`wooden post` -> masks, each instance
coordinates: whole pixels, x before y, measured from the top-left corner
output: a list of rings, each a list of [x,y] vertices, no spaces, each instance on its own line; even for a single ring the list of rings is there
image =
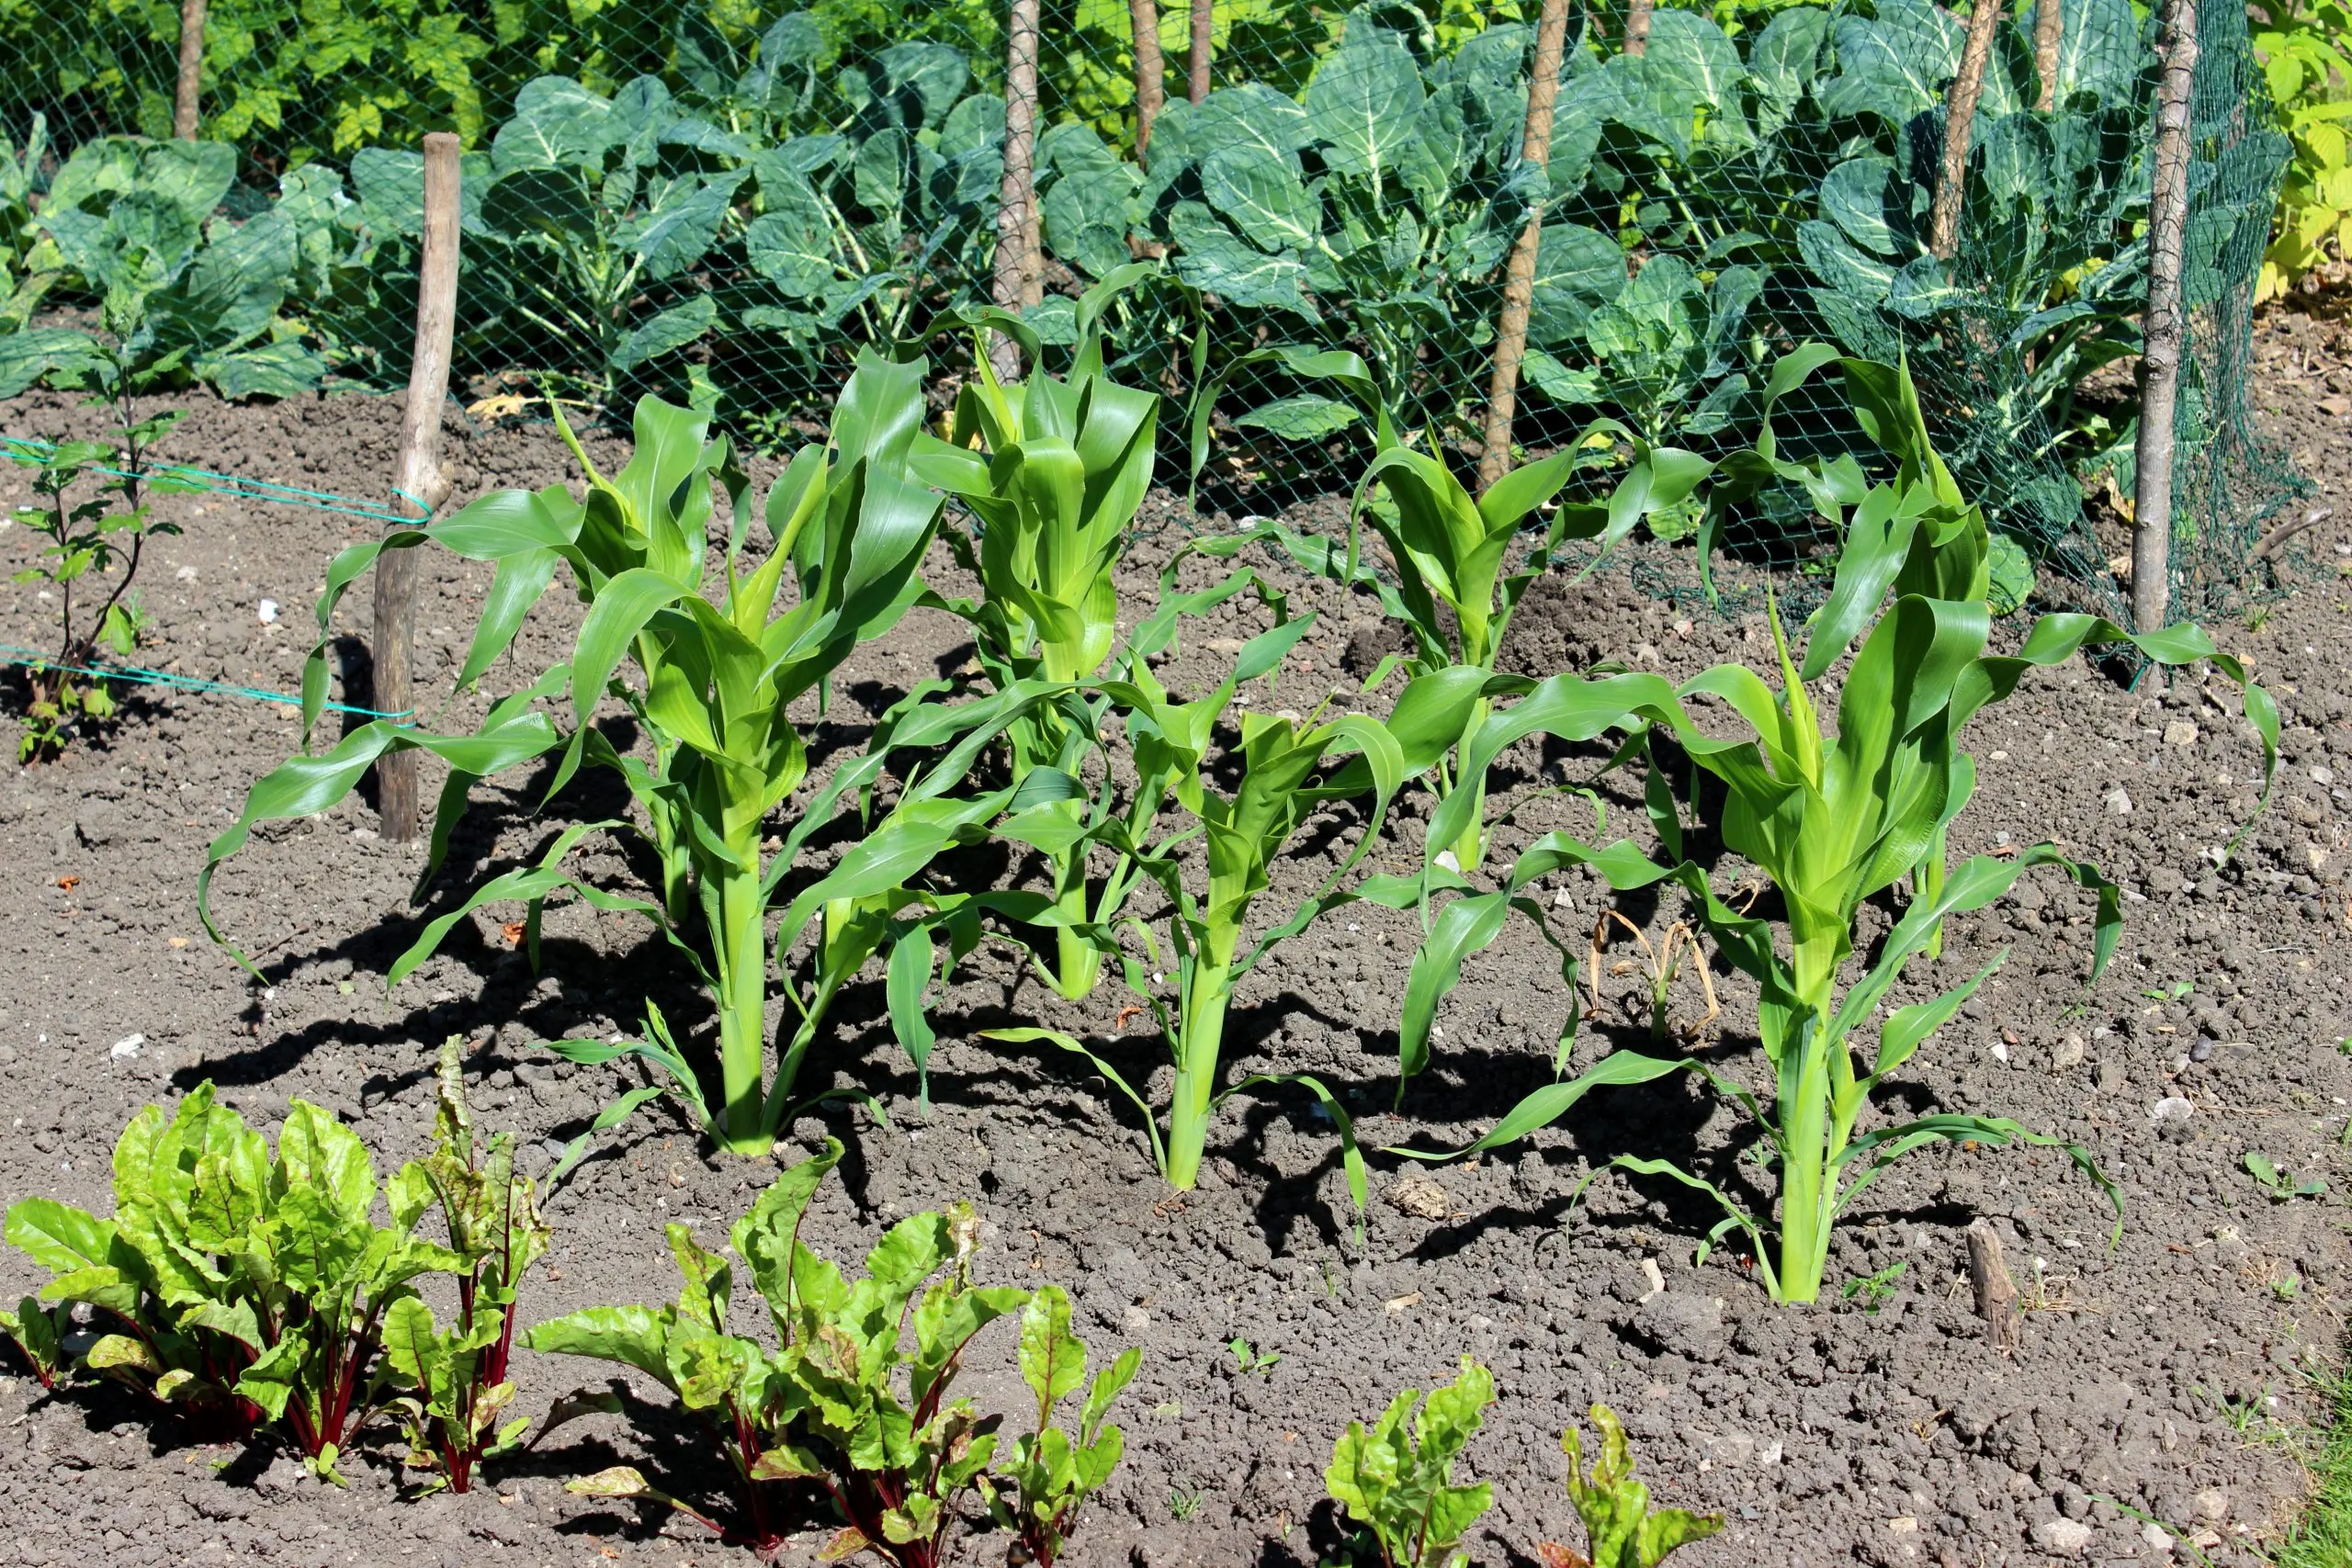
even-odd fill
[[[173,132],[178,140],[190,141],[198,139],[199,96],[207,17],[208,0],[182,0],[177,74]]]
[[[1152,125],[1165,101],[1165,62],[1159,38],[1159,20],[1157,0],[1129,0],[1133,41],[1136,124],[1136,150],[1139,160],[1147,157]]]
[[[1482,493],[1509,471],[1517,387],[1524,355],[1534,275],[1538,265],[1544,206],[1539,202],[1532,209],[1510,254],[1476,482]],[[1522,141],[1522,159],[1539,167],[1546,167],[1567,20],[1567,0],[1545,0],[1540,17]]]
[[[1651,25],[1654,0],[1629,0],[1622,40],[1623,53],[1636,57],[1645,56]]]
[[[1963,55],[1948,96],[1941,174],[1930,215],[1930,250],[1940,259],[1950,262],[1956,254],[1964,199],[1973,117],[1981,96],[1984,74],[2004,6],[2003,0],[1973,0]]]
[[[1213,0],[1190,0],[1190,43],[1188,87],[1188,100],[1196,105],[1204,101],[1210,90],[1213,37]]]
[[[1003,151],[1003,171],[992,282],[992,300],[1002,309],[1018,312],[1027,302],[1039,263],[1031,254],[1037,231],[1034,169],[1041,0],[1012,0],[1010,17],[1007,72],[1007,118]],[[993,334],[989,351],[991,367],[1000,381],[1010,382],[1021,376],[1019,344],[1006,334]]]
[[[2062,0],[2037,0],[2034,38],[2038,90],[2036,109],[2048,114],[2056,110],[2058,62],[2063,35]]]
[[[423,241],[413,363],[402,411],[396,486],[436,510],[450,488],[440,468],[442,410],[449,380],[458,269],[460,194],[459,145],[457,136],[441,131],[424,137]],[[375,574],[373,654],[375,707],[395,714],[413,706],[412,660],[419,558],[415,549],[396,549],[379,555]],[[414,837],[419,822],[418,754],[413,750],[388,754],[377,763],[380,828],[384,839],[402,842]]]
[[[2169,546],[2173,525],[2173,473],[2175,419],[2186,325],[2183,305],[2183,276],[2192,86],[2199,52],[2195,0],[2163,0],[2161,10],[2165,71],[2160,85],[2150,218],[2147,295],[2143,316],[2143,347],[2139,369],[2140,412],[2135,457],[2132,601],[2136,629],[2144,635],[2161,628],[2166,615],[2169,586]]]

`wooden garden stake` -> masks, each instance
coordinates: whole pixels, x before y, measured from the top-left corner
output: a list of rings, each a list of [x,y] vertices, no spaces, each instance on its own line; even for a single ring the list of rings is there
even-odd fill
[[[1003,153],[1003,169],[991,295],[998,307],[1016,312],[1031,302],[1039,265],[1035,251],[1037,230],[1034,170],[1041,0],[1013,0],[1010,19],[1007,72],[1007,115]],[[1003,333],[993,334],[989,351],[991,367],[1000,381],[1011,382],[1022,373],[1018,343]]]
[[[200,83],[209,0],[182,0],[177,74],[175,103],[174,133],[178,140],[192,141],[198,139]]]
[[[1502,310],[1491,377],[1477,480],[1481,493],[1509,472],[1517,388],[1525,351],[1533,281],[1540,251],[1543,209],[1539,201],[1530,212],[1509,257]],[[1547,164],[1567,18],[1567,0],[1545,0],[1539,20],[1533,71],[1523,132],[1523,159],[1542,168]]]
[[[1974,0],[1963,52],[1957,75],[1949,93],[1941,174],[1931,213],[1930,250],[1947,263],[1956,254],[1963,204],[1973,117],[1980,100],[1984,72],[2004,6],[2001,0]]]
[[[2057,83],[2058,62],[2063,33],[2062,0],[2037,0],[2034,38],[2038,92],[2036,109],[2046,114],[2057,109]]]
[[[423,239],[413,366],[402,408],[397,487],[434,510],[447,498],[450,487],[439,466],[443,409],[449,379],[458,270],[460,194],[459,144],[456,135],[440,131],[424,136]],[[419,558],[414,548],[384,551],[376,565],[372,652],[376,707],[398,714],[413,706],[412,660]],[[377,763],[380,825],[385,839],[401,842],[414,837],[419,820],[418,753],[412,750],[387,754]]]
[[[1646,43],[1650,31],[1654,0],[1629,0],[1623,35],[1623,52],[1627,55],[1640,57],[1645,55]]]
[[[1139,160],[1147,155],[1153,123],[1165,101],[1164,76],[1165,64],[1159,39],[1159,22],[1157,0],[1129,0],[1133,40],[1136,126],[1136,149]]]
[[[2195,0],[2164,0],[2161,12],[2165,69],[2160,86],[2150,216],[2148,285],[2143,321],[2143,347],[2139,368],[2140,412],[2135,452],[2132,601],[2136,628],[2143,634],[2161,628],[2167,610],[2172,521],[2175,417],[2186,324],[2182,298],[2192,86],[2199,52]]]
[[[1190,0],[1190,42],[1188,90],[1189,101],[1196,105],[1204,101],[1210,90],[1213,35],[1213,0]]]

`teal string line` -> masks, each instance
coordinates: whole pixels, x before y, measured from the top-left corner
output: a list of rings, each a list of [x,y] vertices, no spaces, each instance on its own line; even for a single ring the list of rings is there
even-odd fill
[[[412,518],[381,505],[322,491],[178,465],[143,471],[132,471],[92,464],[89,470],[117,477],[183,485],[190,490],[307,509],[345,513],[392,524],[419,523],[430,517],[432,510],[419,499],[394,486],[393,493],[415,507],[424,515]],[[0,446],[40,453],[54,453],[57,444],[0,434]]]
[[[166,671],[127,666],[82,666],[66,664],[34,649],[0,643],[0,664],[25,666],[207,694],[223,694],[301,706],[302,698],[296,695],[204,680]],[[332,701],[322,704],[325,709],[366,717],[401,720],[413,719],[414,708],[390,713]]]

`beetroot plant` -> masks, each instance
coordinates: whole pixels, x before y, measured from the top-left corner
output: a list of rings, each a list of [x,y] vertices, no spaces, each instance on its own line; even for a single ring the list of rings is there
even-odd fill
[[[413,1295],[396,1300],[386,1309],[382,1335],[392,1407],[405,1421],[411,1468],[438,1472],[427,1490],[468,1491],[479,1462],[515,1446],[530,1418],[503,1416],[516,1392],[506,1373],[515,1330],[514,1307],[522,1276],[548,1248],[553,1233],[536,1207],[534,1183],[514,1168],[514,1135],[502,1133],[480,1146],[463,1086],[458,1038],[445,1041],[438,1062],[434,1151],[395,1176],[405,1203],[415,1203],[420,1183],[446,1225],[449,1248],[466,1261],[457,1280],[458,1313],[447,1329],[439,1326],[429,1305]]]
[[[967,1205],[914,1215],[892,1227],[867,1255],[865,1276],[854,1281],[800,1240],[810,1200],[843,1151],[830,1139],[824,1152],[786,1169],[731,1230],[730,1248],[765,1304],[779,1348],[772,1350],[728,1328],[737,1264],[700,1247],[684,1225],[668,1226],[669,1243],[685,1283],[673,1305],[591,1308],[535,1326],[526,1341],[535,1350],[615,1361],[650,1375],[707,1423],[743,1505],[741,1537],[769,1553],[784,1542],[792,1493],[825,1498],[842,1523],[823,1554],[830,1562],[866,1551],[899,1568],[932,1568],[946,1561],[972,1507],[990,1507],[1049,1563],[1078,1506],[1116,1464],[1121,1444],[1102,1413],[1135,1371],[1136,1352],[1127,1352],[1092,1385],[1075,1438],[1050,1426],[1051,1409],[1083,1380],[1084,1361],[1062,1293],[973,1283],[979,1223]],[[1039,1399],[1039,1429],[1019,1444],[1010,1475],[994,1474],[1000,1421],[950,1393],[971,1337],[994,1319],[1022,1312],[1021,1371]],[[571,1483],[573,1492],[675,1506],[725,1534],[721,1524],[655,1487],[631,1467],[617,1467]]]
[[[280,1421],[311,1468],[330,1480],[353,1434],[382,1408],[381,1334],[389,1313],[416,1294],[412,1281],[427,1272],[466,1273],[466,1258],[413,1233],[429,1196],[424,1181],[405,1174],[389,1185],[390,1227],[372,1223],[379,1184],[365,1146],[327,1111],[298,1099],[290,1104],[275,1151],[232,1110],[216,1104],[209,1082],[184,1099],[174,1116],[147,1106],[127,1126],[114,1155],[115,1214],[110,1220],[40,1197],[19,1201],[6,1213],[6,1239],[56,1275],[40,1293],[47,1303],[85,1303],[111,1327],[82,1354],[83,1366],[237,1427]]]

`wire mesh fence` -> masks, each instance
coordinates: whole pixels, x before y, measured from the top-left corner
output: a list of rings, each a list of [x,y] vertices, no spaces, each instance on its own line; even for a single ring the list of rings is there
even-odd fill
[[[1352,481],[1380,419],[1476,460],[1512,242],[1538,223],[1514,438],[1529,449],[1561,445],[1604,413],[1656,442],[1721,454],[1754,438],[1772,364],[1805,341],[1911,365],[1952,467],[2053,594],[2117,608],[2098,516],[2128,515],[2157,51],[2154,20],[2129,0],[2037,0],[1986,20],[1973,118],[1951,111],[1974,17],[1918,0],[1672,8],[1578,4],[1566,18],[1547,162],[1524,155],[1537,4],[1325,6],[1305,0],[1054,0],[1036,8],[1034,267],[1015,284],[1043,341],[1069,342],[1078,291],[1127,269],[1110,334],[1124,375],[1165,392],[1183,420],[1166,478],[1197,481],[1204,507],[1261,511]],[[631,5],[458,0],[217,0],[202,21],[200,142],[155,146],[171,130],[183,12],[159,0],[3,0],[0,45],[17,101],[0,106],[15,157],[0,179],[10,299],[0,317],[0,392],[74,367],[50,321],[148,288],[138,332],[229,394],[401,383],[412,334],[424,131],[455,129],[467,145],[458,376],[471,396],[531,393],[608,412],[648,389],[709,405],[754,439],[776,435],[839,385],[859,345],[930,344],[948,377],[971,374],[977,346],[959,316],[1003,294],[996,280],[1005,160],[1012,7],[998,0]],[[2245,397],[2247,315],[2285,155],[2239,12],[2201,8],[2189,243],[2193,352],[2182,412],[2177,602],[2192,612],[2252,586],[2253,540],[2294,480],[2251,433]],[[1820,570],[1837,542],[1796,491],[1766,491],[1724,532],[1724,549],[1797,574]],[[1830,374],[1779,400],[1772,428],[1793,457],[1867,447]],[[1946,137],[1966,124],[1966,154],[1947,175]],[[1649,525],[1671,539],[1700,521],[1668,513]]]

